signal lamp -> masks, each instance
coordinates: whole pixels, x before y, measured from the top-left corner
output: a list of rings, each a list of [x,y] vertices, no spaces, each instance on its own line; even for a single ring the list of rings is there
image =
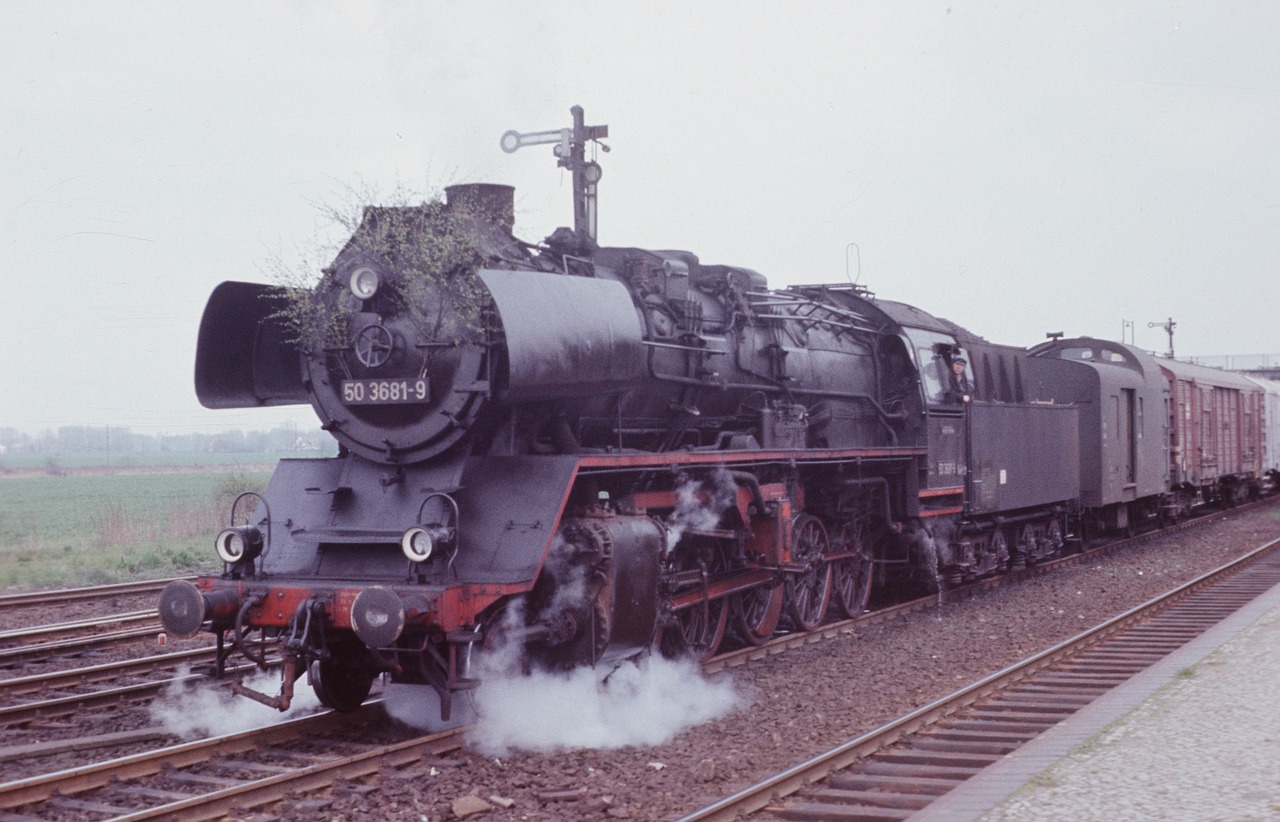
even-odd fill
[[[376,294],[380,283],[378,273],[372,268],[363,266],[352,272],[349,278],[348,284],[352,293],[357,299],[364,300],[370,299]]]
[[[255,559],[260,553],[263,546],[263,534],[256,526],[238,526],[228,528],[219,533],[215,541],[215,549],[220,559],[227,563],[233,564]]]

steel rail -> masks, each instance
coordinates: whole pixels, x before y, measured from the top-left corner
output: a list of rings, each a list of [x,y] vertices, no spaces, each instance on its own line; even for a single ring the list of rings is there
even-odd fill
[[[196,577],[181,577],[72,588],[24,592],[0,595],[0,610],[77,601],[90,601],[112,596],[141,594],[158,592],[167,584],[178,579],[192,580]]]
[[[68,716],[93,707],[114,704],[128,700],[138,701],[149,700],[173,685],[207,679],[203,674],[190,674],[184,676],[127,685],[80,694],[0,707],[0,725],[11,726],[62,716]]]
[[[350,723],[353,715],[324,712],[257,729],[207,738],[165,747],[142,753],[0,784],[0,809],[9,809],[30,805],[47,800],[56,793],[69,796],[100,788],[118,780],[131,780],[153,775],[165,767],[181,768],[207,761],[217,756],[247,752],[264,745],[286,742],[303,736],[341,728]]]
[[[141,623],[151,623],[159,626],[158,610],[154,609],[93,617],[61,623],[41,625],[3,631],[0,631],[0,643],[8,645],[23,642],[43,643],[62,637],[75,637],[93,633],[109,626],[113,627]]]
[[[156,636],[158,623],[156,625],[129,629],[32,645],[0,649],[0,667],[10,667],[49,657],[75,655],[95,648],[128,642],[139,639]]]
[[[144,753],[0,785],[0,809],[11,810],[29,808],[38,814],[37,804],[58,796],[73,797],[95,790],[150,777],[165,771],[175,771],[325,732],[339,732],[381,707],[378,700],[367,704],[353,714],[326,712],[260,729],[169,746]],[[140,809],[123,809],[113,820],[137,820],[167,818],[206,819],[221,817],[232,810],[258,806],[284,798],[288,793],[331,785],[340,779],[358,778],[388,767],[398,767],[431,755],[436,755],[460,748],[466,726],[390,744],[375,746],[355,754],[329,758],[299,752],[298,759],[311,759],[307,764],[256,779]]]
[[[166,668],[175,668],[180,665],[213,658],[217,652],[215,646],[209,645],[163,654],[105,663],[0,680],[0,698],[6,698],[44,691],[54,691],[147,673]]]
[[[131,813],[117,818],[112,822],[137,822],[141,820],[179,818],[186,820],[217,819],[236,809],[254,807],[277,801],[294,792],[330,786],[341,779],[355,779],[378,772],[387,767],[402,767],[428,756],[437,756],[460,748],[466,727],[462,727],[381,747],[377,749],[310,766],[286,773],[240,784],[206,794]]]
[[[212,678],[205,673],[191,673],[183,675],[33,701],[0,706],[0,726],[15,726],[35,720],[74,714],[85,709],[127,701],[149,700],[174,685],[196,682],[218,683],[232,680]],[[143,663],[154,662],[154,669],[166,667],[170,657],[186,656],[189,661],[203,657],[211,661],[216,651],[212,648],[201,648],[170,655],[92,666],[105,672],[111,669],[117,670],[119,676],[135,675],[149,670]],[[83,679],[76,675],[88,669],[74,669],[70,671],[50,674],[50,678],[60,678],[65,683],[60,687],[68,687],[100,681],[100,677],[94,676]],[[258,670],[256,665],[245,664],[228,668],[226,673],[233,676]],[[42,680],[42,674],[22,678],[24,682]],[[16,680],[0,681],[0,694],[7,685]],[[269,660],[268,665],[273,669],[279,667],[279,660]],[[183,664],[180,659],[173,664]]]
[[[930,703],[891,722],[681,818],[678,822],[703,822],[707,820],[729,820],[772,807],[775,802],[883,750],[917,732],[934,725],[1027,678],[1065,660],[1155,616],[1264,559],[1272,559],[1273,575],[1280,580],[1280,563],[1274,561],[1280,554],[1280,538],[1082,633]],[[1105,692],[1134,674],[1129,668],[1113,664],[1111,672],[1093,678],[1101,681]],[[797,818],[823,818],[821,809],[794,813]],[[1208,624],[1215,624],[1228,614],[1221,612],[1204,615]],[[1177,638],[1178,647],[1198,635],[1204,628]],[[1059,714],[1044,727],[1050,727],[1069,714]],[[1140,669],[1150,664],[1153,658],[1148,650]],[[1247,602],[1257,597],[1261,590],[1249,596]],[[1267,587],[1277,583],[1268,577]],[[975,771],[982,767],[969,765]]]

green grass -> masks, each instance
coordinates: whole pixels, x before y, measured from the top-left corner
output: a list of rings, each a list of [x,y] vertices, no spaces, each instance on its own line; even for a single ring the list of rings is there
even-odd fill
[[[230,505],[239,491],[264,487],[270,473],[220,470],[199,472],[15,477],[0,479],[0,588],[71,587],[185,574],[220,568],[212,547],[216,532],[227,523]]]

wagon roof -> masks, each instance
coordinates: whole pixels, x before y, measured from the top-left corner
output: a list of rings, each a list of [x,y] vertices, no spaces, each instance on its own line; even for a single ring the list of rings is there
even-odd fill
[[[1257,385],[1242,375],[1207,366],[1162,357],[1156,359],[1164,372],[1184,381],[1193,381],[1200,384],[1253,392],[1258,390]]]

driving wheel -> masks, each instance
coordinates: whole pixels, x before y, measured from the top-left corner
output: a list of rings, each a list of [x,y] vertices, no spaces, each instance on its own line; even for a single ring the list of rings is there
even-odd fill
[[[792,521],[792,563],[805,567],[801,574],[788,574],[785,584],[788,614],[795,627],[804,631],[811,631],[822,623],[830,601],[832,585],[832,565],[826,557],[830,552],[830,543],[826,529],[821,520],[811,514],[801,514]]]

